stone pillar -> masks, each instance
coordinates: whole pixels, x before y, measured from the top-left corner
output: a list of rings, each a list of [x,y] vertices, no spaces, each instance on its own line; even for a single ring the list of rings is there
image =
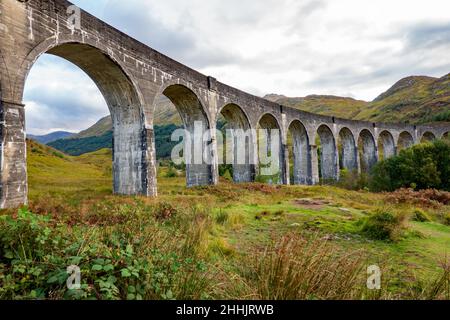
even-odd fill
[[[218,161],[219,163],[218,156],[218,149],[217,142],[216,129],[214,126],[211,131],[211,149],[212,147],[211,154],[211,158],[212,162],[211,167],[211,184],[216,186],[219,182],[219,166]]]
[[[0,103],[0,136],[1,140],[0,165],[0,174],[1,178],[0,185],[0,191],[1,197],[0,208],[13,208],[27,203],[27,193],[28,195],[27,180],[26,149],[25,118],[25,112],[23,103],[12,101],[2,100]]]
[[[252,134],[248,135],[243,133],[242,135],[233,133],[235,132],[234,130],[231,134],[232,137],[229,142],[232,145],[226,147],[232,151],[227,152],[227,162],[232,158],[233,170],[233,181],[236,183],[246,183],[254,181],[255,177],[253,157],[253,151]]]
[[[356,149],[357,163],[357,170],[358,174],[361,174],[362,173],[361,158],[361,154],[360,154],[358,145],[356,145]]]
[[[310,159],[311,163],[311,185],[315,185],[320,183],[319,170],[318,148],[317,145],[310,145],[311,155]]]
[[[143,137],[143,149],[144,149],[142,162],[143,172],[143,177],[144,181],[142,183],[143,189],[143,194],[150,197],[155,197],[158,195],[157,190],[157,162],[156,155],[155,138],[154,131],[153,127],[151,128],[144,128]]]
[[[287,144],[282,144],[281,151],[281,160],[280,167],[282,179],[282,184],[286,185],[290,185],[290,172],[289,153],[289,149]]]
[[[339,181],[340,177],[340,173],[339,158],[339,151],[337,145],[335,145],[335,152],[334,150],[335,158],[334,156],[335,161],[334,165],[336,169],[335,170],[336,174],[335,179],[337,181]]]
[[[358,146],[356,143],[354,149],[356,162],[355,165],[356,165],[355,169],[359,175],[360,173],[361,175],[361,165]]]

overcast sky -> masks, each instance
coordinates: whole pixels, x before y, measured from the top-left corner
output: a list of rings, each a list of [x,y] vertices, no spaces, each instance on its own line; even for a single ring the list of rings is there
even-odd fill
[[[365,100],[372,100],[402,78],[411,75],[442,76],[450,72],[450,0],[370,0],[201,0],[73,0],[75,4],[157,50],[207,75],[211,75],[223,82],[260,96],[270,93],[276,93],[291,96],[305,96],[311,94],[329,94],[347,96]],[[104,100],[92,81],[75,67],[61,59],[44,55],[34,66],[27,82],[25,97],[28,132],[38,134],[59,130],[78,131],[86,128],[108,113]]]

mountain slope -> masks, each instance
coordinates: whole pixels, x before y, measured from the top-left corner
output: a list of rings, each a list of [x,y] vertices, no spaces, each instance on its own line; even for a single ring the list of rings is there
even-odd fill
[[[110,116],[109,115],[102,118],[96,123],[92,126],[85,130],[84,130],[77,134],[70,137],[70,139],[79,139],[91,137],[99,137],[105,135],[107,132],[112,131],[112,121]]]
[[[366,107],[368,103],[360,100],[356,100],[352,98],[321,95],[312,95],[305,97],[291,98],[280,95],[271,94],[264,96],[265,99],[285,105],[294,108],[323,115],[330,115],[345,118],[354,118],[362,109]]]
[[[110,130],[105,133],[101,135],[97,136],[87,136],[79,138],[61,139],[52,142],[48,144],[48,145],[69,155],[76,156],[95,151],[101,149],[105,148],[112,149],[112,130]],[[89,130],[94,127],[92,127],[87,130]],[[96,130],[95,128],[92,130]]]
[[[92,194],[93,190],[111,193],[112,177],[112,159],[111,150],[104,149],[78,157],[74,157],[62,154],[56,150],[48,146],[43,145],[34,141],[27,140],[27,164],[29,183],[30,197],[34,198],[36,194],[44,194],[55,190],[66,191],[70,194],[74,191],[79,192],[80,187],[84,186],[88,193]]]
[[[56,131],[58,132],[53,132],[49,134],[45,135],[35,135],[27,134],[27,138],[28,138],[43,144],[47,144],[51,142],[55,141],[59,139],[62,139],[70,137],[74,135],[73,133],[64,131]]]
[[[355,118],[361,120],[392,122],[401,122],[418,123],[438,121],[450,121],[450,74],[440,78],[435,78],[420,76],[413,76],[402,79],[387,91],[379,96],[358,114]]]
[[[60,139],[50,143],[48,145],[69,155],[77,156],[96,151],[105,148],[112,149],[112,139],[113,135],[112,128],[108,127],[102,127],[105,121],[101,121],[99,127],[94,126],[84,131],[83,136],[69,139]],[[166,125],[154,125],[155,135],[156,154],[158,159],[165,159],[170,157],[172,149],[178,142],[171,141],[171,135],[179,126],[172,124]],[[99,135],[94,135],[88,136],[89,132],[90,133]]]
[[[402,79],[395,84],[387,91],[379,96],[373,102],[368,102],[341,97],[331,96],[321,96],[313,95],[301,98],[291,98],[280,95],[272,94],[265,96],[266,99],[288,106],[307,111],[319,114],[346,118],[360,120],[383,122],[396,122],[419,123],[439,121],[450,121],[450,73],[440,78],[435,78],[423,76],[413,76]]]

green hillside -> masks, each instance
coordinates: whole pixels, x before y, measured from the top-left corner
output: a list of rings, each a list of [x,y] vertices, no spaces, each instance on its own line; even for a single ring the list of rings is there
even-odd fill
[[[97,123],[97,124],[81,133],[76,138],[62,139],[49,143],[48,145],[67,154],[75,156],[81,155],[89,152],[93,152],[97,150],[106,148],[111,149],[112,147],[112,132],[111,127],[105,126],[106,120],[110,121],[110,117],[108,116]],[[165,159],[170,157],[172,149],[178,142],[171,141],[171,134],[179,127],[174,124],[168,124],[166,125],[155,125],[155,141],[157,157],[159,159]]]
[[[112,132],[110,128],[105,134],[91,136],[87,136],[86,132],[93,131],[98,131],[95,125],[82,133],[85,137],[77,138],[63,139],[57,140],[48,144],[50,146],[67,154],[75,156],[105,148],[112,149]]]
[[[402,79],[387,91],[378,97],[359,113],[355,118],[361,120],[392,122],[399,122],[418,123],[440,121],[450,121],[450,74],[440,78],[435,78],[420,76],[415,76]]]
[[[79,133],[68,138],[65,139],[67,140],[73,140],[94,137],[100,137],[105,135],[109,132],[112,131],[112,120],[110,115],[109,115],[102,118],[96,123],[92,126],[87,129],[82,131]]]
[[[27,154],[28,176],[29,188],[31,197],[56,190],[60,192],[78,192],[81,187],[101,193],[104,192],[110,193],[112,181],[112,154],[110,149],[102,149],[92,153],[88,153],[79,157],[75,157],[64,154],[48,146],[43,145],[31,140],[27,140]]]
[[[367,106],[367,102],[351,98],[332,96],[316,95],[306,96],[308,97],[293,98],[273,94],[265,96],[265,98],[271,101],[294,108],[300,109],[301,110],[318,114],[340,117],[350,119],[355,118],[361,110]]]

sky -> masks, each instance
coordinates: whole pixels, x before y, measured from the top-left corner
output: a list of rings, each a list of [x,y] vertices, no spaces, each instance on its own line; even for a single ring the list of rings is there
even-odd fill
[[[370,0],[188,0],[74,0],[73,3],[149,46],[207,75],[211,75],[220,81],[258,96],[273,93],[296,97],[312,94],[330,94],[371,101],[403,77],[417,75],[440,77],[450,72],[450,1],[446,0]],[[44,55],[33,67],[26,84],[25,100],[27,116],[27,132],[35,134],[43,134],[58,130],[79,131],[88,127],[109,113],[104,100],[93,82],[78,68],[59,58]]]

